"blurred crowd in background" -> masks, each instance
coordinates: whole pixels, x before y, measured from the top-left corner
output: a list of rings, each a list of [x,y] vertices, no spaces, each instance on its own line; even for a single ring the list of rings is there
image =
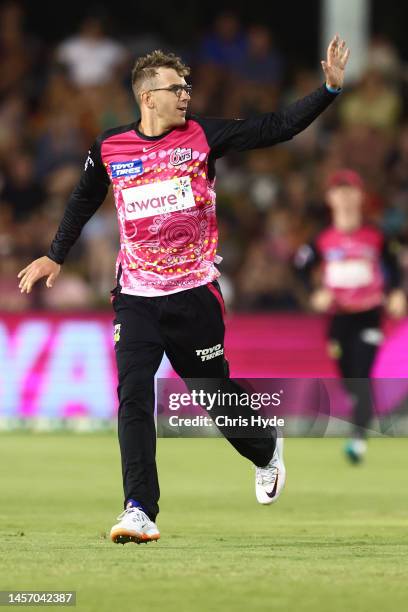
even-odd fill
[[[179,52],[192,67],[192,111],[215,116],[238,117],[280,109],[312,91],[324,81],[318,61],[315,71],[301,65],[288,67],[272,33],[263,23],[242,24],[235,13],[221,13],[208,31],[198,32],[194,49],[171,48],[154,33],[131,39],[118,39],[109,30],[109,21],[96,15],[85,17],[70,37],[51,48],[26,29],[24,11],[18,3],[9,2],[0,9],[0,291],[0,310],[106,308],[109,304],[109,291],[114,285],[114,263],[118,249],[117,221],[111,193],[97,214],[90,220],[63,267],[63,274],[50,292],[41,281],[28,296],[19,292],[16,273],[35,258],[47,253],[69,196],[80,175],[90,145],[101,130],[135,121],[138,115],[130,84],[130,72],[136,57],[157,48]],[[311,127],[291,141],[272,148],[231,155],[217,162],[217,184],[222,286],[229,308],[238,311],[296,310],[306,308],[306,294],[293,269],[294,255],[300,245],[313,239],[329,220],[324,200],[324,187],[328,174],[344,165],[360,172],[367,186],[366,215],[401,243],[399,255],[408,287],[408,178],[408,71],[391,42],[379,36],[372,40],[365,69],[358,82],[349,83],[339,99]]]

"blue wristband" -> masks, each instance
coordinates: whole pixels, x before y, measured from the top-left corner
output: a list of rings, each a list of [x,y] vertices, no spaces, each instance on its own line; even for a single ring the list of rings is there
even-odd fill
[[[333,94],[339,94],[342,90],[342,88],[333,88],[327,85],[327,83],[325,83],[326,90]]]

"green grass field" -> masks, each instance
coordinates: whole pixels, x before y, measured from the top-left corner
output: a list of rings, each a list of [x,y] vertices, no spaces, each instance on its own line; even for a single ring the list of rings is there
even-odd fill
[[[221,439],[163,439],[158,441],[162,496],[158,524],[163,537],[158,544],[114,546],[106,535],[122,507],[119,452],[114,434],[85,435],[65,434],[4,434],[0,436],[1,496],[0,590],[77,590],[77,609],[83,611],[249,611],[284,610],[290,611],[405,611],[408,607],[408,441],[403,439],[377,439],[370,442],[368,462],[356,469],[343,462],[341,439],[288,440],[285,448],[288,477],[286,491],[276,506],[262,507],[255,502],[253,468]]]

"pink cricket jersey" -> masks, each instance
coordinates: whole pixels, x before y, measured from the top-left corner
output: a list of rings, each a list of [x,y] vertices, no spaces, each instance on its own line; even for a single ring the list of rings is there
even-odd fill
[[[117,260],[117,272],[123,292],[136,295],[153,296],[177,292],[211,282],[220,275],[215,264],[218,237],[215,210],[214,178],[208,177],[208,159],[210,148],[202,127],[190,118],[183,129],[175,129],[157,141],[144,138],[133,129],[106,138],[101,145],[101,158],[112,183],[119,225],[121,247]]]
[[[332,291],[335,297],[335,311],[354,312],[368,310],[382,304],[384,292],[384,276],[381,267],[381,261],[384,239],[380,231],[370,226],[363,226],[356,231],[349,233],[342,232],[333,227],[329,228],[321,233],[316,243],[323,265],[323,285]]]

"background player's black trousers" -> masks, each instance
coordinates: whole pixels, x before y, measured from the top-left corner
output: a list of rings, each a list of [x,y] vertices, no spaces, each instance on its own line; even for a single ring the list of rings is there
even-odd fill
[[[355,313],[339,314],[334,316],[331,321],[329,331],[329,338],[338,345],[339,351],[337,359],[339,368],[342,376],[345,380],[345,386],[354,399],[352,419],[354,430],[353,435],[363,438],[367,436],[367,430],[373,415],[373,397],[371,390],[370,376],[374,361],[381,343],[382,336],[381,329],[381,308],[369,309],[371,310]]]
[[[156,435],[154,417],[154,377],[165,351],[175,371],[183,378],[207,379],[220,379],[223,391],[236,393],[243,390],[229,379],[228,364],[223,354],[204,361],[195,351],[224,344],[223,302],[218,282],[166,296],[146,297],[127,295],[115,290],[113,304],[116,315],[114,323],[116,340],[115,349],[119,380],[118,391],[119,402],[118,423],[118,432],[121,455],[125,502],[131,498],[141,503],[151,519],[155,520],[158,511],[159,487],[156,463]],[[276,431],[269,431],[262,437],[236,437],[229,429],[220,430],[239,453],[259,466],[265,466],[271,459],[274,451]],[[230,416],[242,416],[250,419],[253,412],[249,406],[221,410],[215,407],[211,412],[212,418],[221,413]]]

